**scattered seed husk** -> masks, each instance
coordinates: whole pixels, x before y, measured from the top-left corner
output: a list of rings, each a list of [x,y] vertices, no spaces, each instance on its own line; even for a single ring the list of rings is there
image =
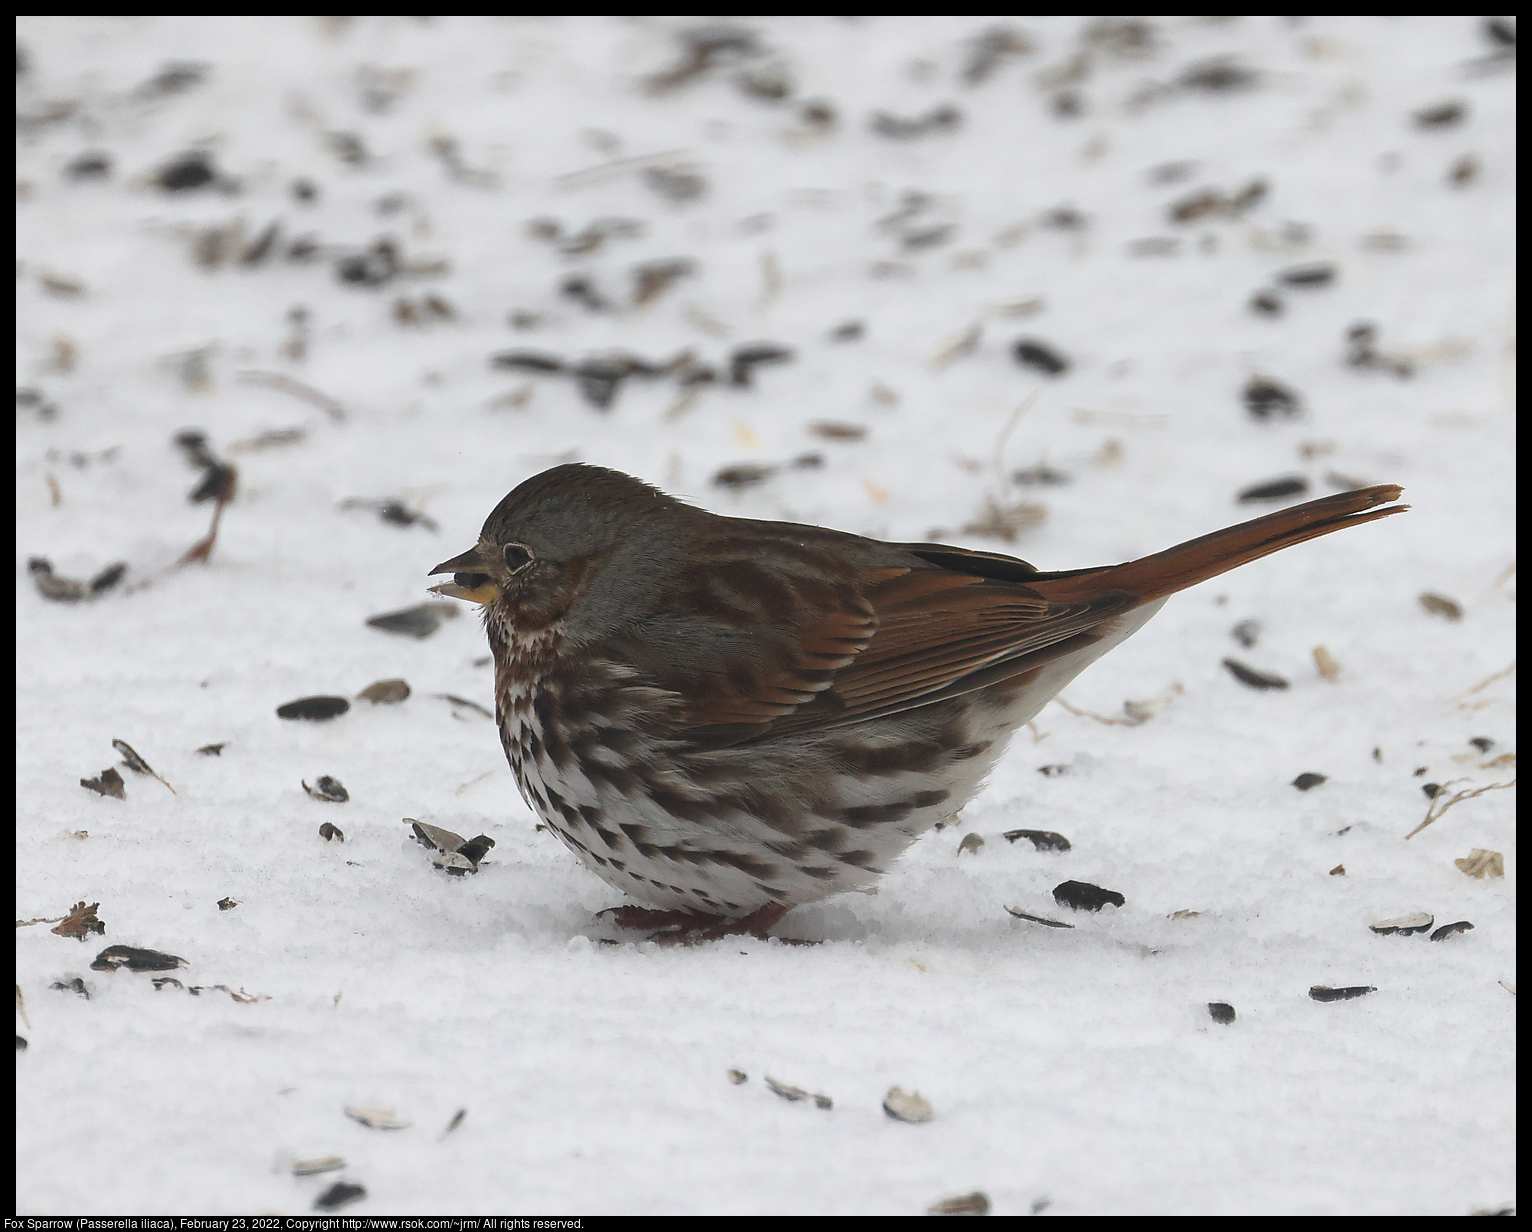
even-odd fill
[[[833,1100],[827,1095],[813,1093],[801,1088],[780,1082],[767,1075],[764,1080],[770,1090],[782,1098],[791,1102],[811,1100],[818,1109],[829,1110],[833,1107]]]
[[[462,876],[476,871],[484,855],[495,845],[494,840],[485,835],[480,835],[468,840],[453,832],[406,817],[406,822],[412,826],[416,840],[432,852],[431,862],[451,875]]]
[[[1504,865],[1502,853],[1484,849],[1474,848],[1467,857],[1454,860],[1454,864],[1464,873],[1477,879],[1504,877]]]
[[[932,134],[954,130],[962,123],[962,111],[950,104],[941,104],[921,116],[900,117],[884,111],[875,112],[870,121],[870,127],[877,135],[896,140],[908,140]]]
[[[349,798],[349,793],[339,781],[330,776],[320,776],[312,787],[306,781],[302,781],[302,785],[306,793],[317,800],[329,802],[347,802]]]
[[[1013,344],[1012,353],[1018,363],[1052,377],[1061,375],[1070,368],[1070,360],[1046,343],[1037,339],[1022,339]]]
[[[1331,1002],[1354,999],[1378,990],[1373,986],[1359,986],[1335,987],[1316,985],[1310,988],[1308,997],[1319,1002]]]
[[[1231,658],[1226,658],[1221,661],[1235,678],[1249,687],[1259,690],[1287,689],[1290,683],[1284,678],[1274,674],[1262,672]]]
[[[1416,111],[1412,118],[1416,127],[1424,129],[1453,127],[1461,123],[1468,116],[1468,103],[1463,99],[1450,99],[1437,102]]]
[[[95,791],[104,796],[111,796],[118,799],[125,799],[125,787],[123,779],[115,767],[108,767],[96,779],[80,779],[80,785]]]
[[[970,833],[963,838],[959,844],[957,854],[975,854],[983,848],[984,840],[982,836],[976,833]]]
[[[1430,930],[1434,923],[1434,917],[1429,913],[1421,912],[1390,919],[1378,921],[1369,925],[1370,930],[1379,935],[1413,935]]]
[[[1056,904],[1076,910],[1098,912],[1108,905],[1121,908],[1125,903],[1125,898],[1121,893],[1088,883],[1071,880],[1059,884],[1052,892]]]
[[[173,970],[187,965],[185,959],[163,952],[125,945],[112,945],[101,950],[90,965],[91,969],[101,971],[115,971],[121,968],[136,972]]]
[[[742,1085],[748,1081],[748,1075],[743,1071],[736,1068],[732,1068],[726,1071],[728,1080],[732,1085]]]
[[[1473,737],[1468,742],[1480,751],[1480,753],[1486,754],[1495,746],[1495,742],[1491,739],[1487,737]]]
[[[1257,315],[1272,317],[1280,316],[1284,309],[1283,301],[1274,291],[1262,289],[1253,294],[1248,302],[1249,309]]]
[[[1339,677],[1341,669],[1339,664],[1324,645],[1316,645],[1311,652],[1318,674],[1327,681],[1334,681]]]
[[[384,613],[370,617],[365,621],[366,625],[386,632],[423,639],[430,636],[437,630],[444,619],[454,618],[457,614],[456,608],[448,604],[434,603],[425,603],[419,605]]]
[[[1459,621],[1462,617],[1462,608],[1456,601],[1446,596],[1431,592],[1424,592],[1418,596],[1418,602],[1429,613],[1446,618],[1451,621]]]
[[[1014,917],[1049,927],[1071,929],[1076,927],[1074,924],[1037,915],[1022,911],[1018,909],[1006,906],[1005,910]]]
[[[1247,503],[1270,500],[1279,500],[1306,494],[1310,486],[1309,481],[1305,476],[1293,475],[1274,479],[1250,486],[1240,491],[1237,496],[1237,500],[1242,503]]]
[[[1292,781],[1292,785],[1299,790],[1306,792],[1327,781],[1328,776],[1312,772],[1306,772],[1299,775]]]
[[[1048,764],[1037,767],[1037,772],[1047,777],[1058,777],[1067,774],[1070,768],[1067,764]]]
[[[694,274],[697,264],[689,258],[680,257],[647,262],[639,265],[633,270],[634,282],[633,302],[636,306],[645,304],[656,298],[679,279]]]
[[[299,720],[322,721],[329,720],[347,712],[350,708],[350,702],[344,697],[322,695],[298,699],[278,707],[276,711],[278,717],[287,720]]]
[[[345,842],[345,834],[340,828],[329,822],[321,823],[318,832],[320,837],[327,842],[332,841]]]
[[[934,1110],[930,1102],[917,1092],[907,1092],[895,1085],[889,1090],[882,1104],[883,1110],[892,1119],[909,1123],[920,1123],[932,1120],[934,1116]]]
[[[990,1201],[986,1194],[981,1191],[974,1192],[937,1201],[927,1208],[926,1214],[940,1216],[977,1215],[987,1215],[990,1210]]]
[[[1253,619],[1248,619],[1238,622],[1231,630],[1231,635],[1243,647],[1247,649],[1253,648],[1259,639],[1261,628],[1261,622]]]
[[[806,429],[812,434],[828,440],[843,441],[860,441],[867,435],[867,429],[862,425],[842,422],[819,420],[809,424]]]
[[[365,688],[357,695],[358,699],[367,700],[374,704],[397,704],[407,699],[410,695],[410,687],[403,679],[389,679],[375,682]]]
[[[49,987],[53,990],[73,992],[85,999],[91,999],[89,990],[82,978],[77,977],[68,981],[56,981]]]
[[[1047,518],[1047,507],[1041,503],[1024,501],[1004,505],[987,492],[981,502],[977,517],[962,527],[962,533],[981,537],[994,538],[1007,542],[1014,542],[1020,533],[1041,525]]]
[[[17,1032],[16,1039],[16,1048],[18,1052],[25,1052],[29,1046],[27,1039]]]
[[[1233,1006],[1227,1003],[1219,1002],[1210,1002],[1207,1007],[1211,1018],[1217,1023],[1224,1025],[1232,1024],[1236,1018],[1236,1012]]]
[[[291,1174],[296,1177],[303,1177],[322,1174],[326,1172],[338,1170],[346,1166],[344,1157],[333,1156],[302,1160],[296,1160],[291,1165]]]
[[[75,904],[63,920],[49,931],[55,934],[76,939],[83,943],[91,934],[104,935],[106,930],[104,923],[95,915],[101,903],[86,904],[82,901]]]
[[[1044,463],[1036,466],[1013,471],[1011,475],[1012,482],[1022,486],[1063,486],[1072,482],[1072,477],[1067,473],[1051,467]]]
[[[370,1128],[378,1129],[397,1130],[409,1127],[413,1123],[398,1117],[392,1110],[346,1105],[343,1110],[346,1116]]]
[[[227,742],[220,742],[199,747],[196,751],[199,755],[208,756],[221,756],[222,749],[226,746]]]
[[[1429,939],[1434,942],[1443,940],[1452,935],[1473,929],[1474,925],[1470,922],[1465,920],[1443,925],[1432,932]]]
[[[1244,388],[1243,399],[1247,410],[1251,417],[1262,421],[1282,418],[1293,418],[1301,414],[1303,408],[1302,399],[1295,390],[1268,377],[1252,376]]]
[[[217,901],[217,906],[220,911],[225,911],[233,909],[239,905],[238,902],[230,897],[225,897]]]
[[[1444,785],[1433,782],[1428,782],[1421,785],[1421,790],[1428,798],[1433,800],[1445,790]]]
[[[337,1181],[316,1198],[314,1204],[315,1209],[327,1211],[336,1210],[366,1197],[365,1186],[343,1181]]]
[[[558,356],[543,352],[524,350],[518,350],[498,353],[492,356],[490,362],[492,366],[515,371],[521,371],[544,375],[555,375],[564,372],[566,368],[564,361]]]
[[[31,557],[28,564],[28,571],[39,593],[45,598],[53,601],[70,603],[81,602],[91,596],[86,584],[74,579],[66,578],[54,574],[51,562],[45,557]]]
[[[779,469],[776,465],[744,463],[725,467],[716,472],[711,479],[711,484],[733,491],[739,491],[764,483]]]
[[[1303,288],[1315,288],[1328,285],[1336,279],[1338,272],[1337,267],[1331,262],[1317,262],[1291,267],[1278,272],[1276,280],[1287,286]]]
[[[773,343],[752,343],[739,346],[731,353],[728,369],[730,383],[737,387],[750,387],[753,383],[754,371],[757,367],[788,362],[794,359],[795,353],[791,348]]]
[[[132,771],[155,778],[168,788],[173,794],[177,794],[172,786],[152,769],[144,759],[125,742],[119,739],[113,739],[112,745],[123,757],[124,763]]]
[[[1064,852],[1071,849],[1071,842],[1064,836],[1056,832],[1024,829],[1017,829],[1002,833],[1002,837],[1012,843],[1024,838],[1031,842],[1035,850],[1042,851]]]

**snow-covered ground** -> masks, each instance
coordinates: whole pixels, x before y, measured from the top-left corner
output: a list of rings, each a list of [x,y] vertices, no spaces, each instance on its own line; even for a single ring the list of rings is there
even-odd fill
[[[95,902],[106,931],[78,942],[37,923],[18,929],[18,1209],[22,1214],[305,1213],[339,1180],[366,1191],[345,1213],[908,1214],[979,1192],[995,1214],[1463,1214],[1513,1203],[1514,790],[1468,797],[1411,840],[1434,782],[1452,794],[1514,779],[1514,24],[1442,16],[1230,19],[25,17],[19,20],[17,919],[53,919]],[[717,511],[1014,552],[1047,569],[1119,562],[1269,510],[1235,499],[1249,485],[1300,475],[1315,496],[1358,483],[1402,483],[1413,512],[1287,551],[1188,592],[1042,712],[956,826],[919,841],[878,890],[797,910],[779,928],[816,946],[744,941],[662,950],[592,918],[616,896],[533,824],[486,717],[442,694],[492,706],[483,632],[467,612],[420,640],[367,627],[366,618],[426,601],[427,569],[470,546],[491,507],[521,479],[569,457],[622,468]],[[239,474],[208,563],[174,567],[210,522],[176,433],[191,427]],[[580,361],[621,352],[671,369],[604,384],[491,364],[509,350]],[[279,704],[402,677],[412,696],[320,723],[280,721]],[[476,875],[447,877],[410,837],[406,817],[497,843]],[[44,556],[58,587],[126,561],[126,578],[90,602],[49,600],[27,568]],[[113,943],[181,956],[174,979],[89,965]],[[1056,906],[1051,889],[1073,878],[1126,896],[1097,916]],[[1368,924],[1418,911],[1473,931],[1379,937]],[[933,1120],[903,1124],[880,1107],[894,1085],[930,1100]],[[757,343],[792,351],[730,385],[730,359]],[[1253,691],[1221,665],[1228,656],[1291,681],[1288,690]],[[1454,864],[1478,849],[1502,854],[1507,876],[1469,877]],[[1024,338],[1069,362],[1056,376],[1015,358]],[[1065,854],[1002,838],[1019,827],[1067,835]],[[112,764],[127,781],[123,800],[80,787]],[[712,482],[738,464],[782,466],[746,487]],[[766,1077],[832,1098],[831,1109],[774,1095]],[[387,1109],[409,1128],[368,1128],[345,1108]],[[1311,985],[1375,987],[1356,1000],[1313,1001]],[[120,766],[122,739],[175,789]],[[346,804],[304,794],[321,774],[345,784]],[[343,1168],[297,1178],[293,1162],[332,1156]],[[1008,915],[1007,906],[1075,924],[1054,930]]]

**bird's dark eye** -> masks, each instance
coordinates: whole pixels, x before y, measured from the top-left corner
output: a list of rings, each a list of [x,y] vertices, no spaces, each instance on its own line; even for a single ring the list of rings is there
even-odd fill
[[[531,551],[523,545],[513,543],[505,546],[503,550],[503,556],[506,566],[513,574],[518,572],[530,564],[533,558]]]

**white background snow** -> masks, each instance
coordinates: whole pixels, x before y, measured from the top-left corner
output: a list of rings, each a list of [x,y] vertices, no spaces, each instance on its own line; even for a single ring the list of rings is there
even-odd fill
[[[990,18],[25,17],[19,20],[18,387],[17,518],[18,920],[98,902],[107,933],[79,943],[36,925],[18,929],[18,1210],[24,1214],[303,1214],[337,1178],[366,1188],[345,1214],[906,1214],[981,1191],[995,1214],[1463,1214],[1513,1203],[1514,790],[1467,799],[1413,839],[1431,781],[1459,790],[1512,780],[1514,678],[1513,666],[1514,65],[1477,16],[1015,21],[983,80],[964,80]],[[1046,569],[1116,563],[1270,510],[1235,500],[1247,485],[1298,473],[1316,497],[1354,482],[1403,484],[1412,512],[1287,551],[1191,590],[1065,692],[1074,710],[1121,719],[1124,701],[1169,701],[1141,726],[1112,725],[1051,705],[1015,744],[959,825],[920,840],[878,890],[795,910],[777,930],[817,946],[748,940],[662,950],[593,918],[617,896],[533,825],[488,720],[438,695],[493,705],[482,630],[469,610],[420,641],[365,627],[366,617],[426,600],[427,569],[471,545],[488,510],[521,479],[570,457],[624,469],[716,511],[1013,552]],[[745,388],[630,379],[603,413],[570,382],[490,366],[507,349],[725,365],[735,347],[760,341],[793,349]],[[173,434],[192,426],[240,473],[209,564],[172,567],[209,524]],[[279,721],[277,705],[402,676],[414,695],[322,723]],[[497,843],[477,875],[449,879],[409,837],[405,816]],[[755,51],[727,53],[667,93],[652,89],[699,25],[753,31]],[[126,582],[90,603],[49,602],[27,576],[30,556],[75,579],[127,561]],[[181,988],[88,966],[108,943],[182,956]],[[533,220],[642,223],[574,255],[528,231]],[[78,786],[118,760],[110,741],[127,740],[176,790],[123,769],[124,801]],[[1346,365],[1346,329],[1365,320],[1414,376]],[[987,500],[1047,507],[1012,543],[971,532]],[[1421,910],[1475,928],[1444,939],[1373,935],[1368,923]],[[1302,415],[1257,422],[1241,401],[1254,375],[1296,390]],[[1127,904],[1092,916],[1054,905],[1051,888],[1072,878],[1119,890]],[[342,283],[337,268],[387,236],[402,266],[376,286]],[[1207,188],[1231,198],[1259,179],[1265,198],[1179,224],[1168,211]],[[695,270],[635,307],[634,267],[683,256]],[[170,193],[161,171],[192,149],[207,152],[216,183]],[[820,454],[739,492],[710,483],[724,465],[783,463]],[[900,1124],[880,1109],[891,1085],[929,1098],[934,1120]],[[1016,339],[1038,338],[1072,365],[1052,379],[1012,357]],[[1287,691],[1254,692],[1220,665],[1228,655],[1289,679]],[[355,500],[399,499],[440,527],[392,525]],[[1476,847],[1504,854],[1507,877],[1472,879],[1453,865]],[[346,1105],[388,1109],[412,1127],[380,1131],[346,1118]],[[1000,837],[1023,826],[1067,835],[1064,855]],[[311,800],[299,783],[331,774],[351,792],[345,805]],[[773,1095],[765,1076],[833,1098],[830,1111]],[[1331,263],[1328,286],[1282,286],[1282,270]],[[579,272],[608,304],[597,313],[558,289]],[[335,1155],[344,1170],[295,1179],[292,1161]],[[1378,989],[1331,1005],[1308,998],[1318,984]],[[1025,487],[1011,474],[1047,464],[1071,483]],[[875,131],[877,113],[930,128],[906,139]],[[821,419],[865,427],[858,442],[813,435]],[[1010,917],[1007,905],[1076,924],[1056,931]],[[1457,99],[1458,120],[1422,125],[1416,113]],[[1461,620],[1426,611],[1423,591],[1455,600]],[[1250,310],[1261,289],[1277,289],[1281,316]],[[1316,644],[1341,664],[1333,682],[1315,671]],[[1249,650],[1229,630],[1260,621]]]

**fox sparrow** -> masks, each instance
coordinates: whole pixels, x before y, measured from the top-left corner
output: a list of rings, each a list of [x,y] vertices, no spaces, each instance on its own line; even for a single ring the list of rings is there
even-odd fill
[[[642,905],[615,909],[618,922],[689,940],[766,931],[795,905],[871,885],[918,836],[971,800],[1011,736],[1083,669],[1146,623],[1170,594],[1293,544],[1402,511],[1396,485],[1369,487],[1298,505],[1118,566],[1045,572],[1012,557],[936,544],[893,544],[811,526],[723,517],[688,506],[623,473],[576,463],[547,470],[516,487],[489,515],[476,546],[431,570],[455,576],[434,591],[482,604],[495,667],[496,722],[521,794],[552,831],[598,876]]]

